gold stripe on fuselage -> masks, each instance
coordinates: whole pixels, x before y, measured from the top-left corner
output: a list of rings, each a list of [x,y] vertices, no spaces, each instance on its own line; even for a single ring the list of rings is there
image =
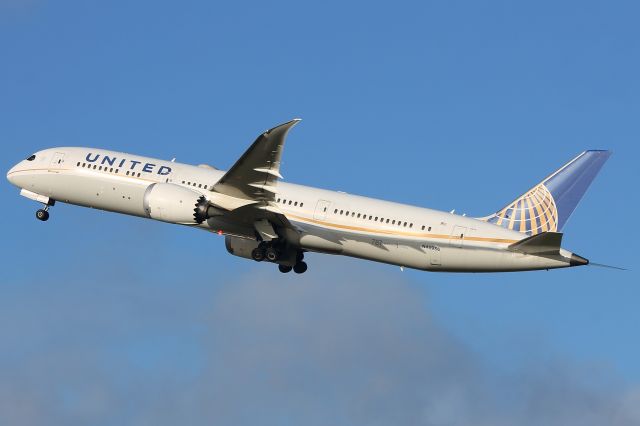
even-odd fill
[[[311,223],[333,228],[387,235],[391,235],[420,238],[443,239],[453,239],[450,235],[413,232],[394,231],[347,225],[328,222],[288,213],[284,213],[286,217],[294,218],[307,223]],[[472,236],[465,236],[463,240],[473,241],[502,243],[511,244],[517,242],[518,240],[496,238]]]

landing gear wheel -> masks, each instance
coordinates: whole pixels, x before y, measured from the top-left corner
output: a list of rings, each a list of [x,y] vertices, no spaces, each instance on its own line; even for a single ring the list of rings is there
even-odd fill
[[[294,272],[298,274],[301,274],[307,271],[308,267],[306,263],[302,261],[297,263],[296,264],[293,268]]]
[[[43,209],[39,209],[36,213],[36,218],[41,221],[47,221],[49,217],[49,212]]]
[[[263,261],[265,258],[265,251],[259,247],[254,249],[253,249],[251,253],[252,259],[258,262],[259,262]]]
[[[270,247],[266,249],[265,254],[267,260],[271,262],[275,262],[278,258],[278,253],[275,248],[271,247]]]
[[[293,269],[292,266],[282,265],[278,265],[278,267],[279,271],[283,273],[287,273],[291,271]]]
[[[296,257],[297,262],[301,262],[304,258],[304,252],[302,251],[298,251]]]

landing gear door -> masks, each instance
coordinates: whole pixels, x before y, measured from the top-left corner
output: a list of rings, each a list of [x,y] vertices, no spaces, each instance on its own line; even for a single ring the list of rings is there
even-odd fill
[[[314,214],[314,219],[317,220],[324,220],[325,218],[330,205],[331,205],[331,202],[326,200],[319,200],[316,206],[316,208]]]
[[[61,169],[64,163],[64,158],[65,154],[61,152],[55,152],[53,156],[50,164],[50,168],[55,169]]]

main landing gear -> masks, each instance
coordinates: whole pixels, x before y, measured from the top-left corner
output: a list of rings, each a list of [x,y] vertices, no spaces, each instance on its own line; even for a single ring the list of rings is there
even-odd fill
[[[269,262],[276,263],[280,260],[292,264],[290,256],[293,255],[280,249],[281,248],[271,242],[262,241],[257,248],[253,249],[251,255],[254,260],[260,262],[265,260]],[[307,264],[303,261],[304,255],[303,251],[298,251],[295,256],[296,262],[293,266],[285,264],[279,264],[278,267],[279,271],[283,273],[287,273],[293,270],[295,273],[300,274],[304,273],[308,268]]]
[[[292,267],[293,266],[283,265],[279,265],[278,267],[280,272],[285,273],[289,273],[292,269],[296,274],[301,274],[307,271],[308,267],[305,261],[300,260]]]

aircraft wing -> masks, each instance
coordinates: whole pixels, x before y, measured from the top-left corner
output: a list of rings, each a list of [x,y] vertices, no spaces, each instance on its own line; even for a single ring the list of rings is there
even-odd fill
[[[277,180],[282,177],[280,173],[280,165],[283,148],[288,131],[301,120],[295,119],[275,127],[261,134],[250,147],[214,186],[212,191],[228,196],[257,202],[274,200],[276,192]]]
[[[214,205],[222,209],[226,221],[252,229],[264,240],[278,239],[280,233],[276,229],[293,229],[292,225],[282,213],[275,202],[278,179],[282,178],[280,171],[281,158],[287,133],[301,119],[295,119],[263,132],[240,158],[210,190],[217,194],[213,199]]]

